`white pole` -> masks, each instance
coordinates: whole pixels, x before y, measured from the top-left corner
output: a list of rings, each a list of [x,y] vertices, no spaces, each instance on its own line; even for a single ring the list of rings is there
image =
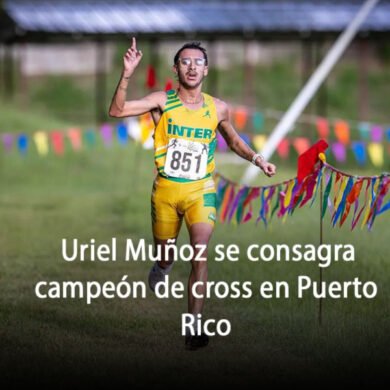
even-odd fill
[[[272,156],[279,143],[292,127],[318,89],[330,72],[335,64],[339,59],[358,31],[359,28],[379,0],[366,0],[366,1],[344,32],[338,38],[326,56],[316,70],[312,75],[280,121],[275,128],[262,149],[262,153],[267,161]],[[247,184],[261,171],[253,165],[248,167],[241,181]]]

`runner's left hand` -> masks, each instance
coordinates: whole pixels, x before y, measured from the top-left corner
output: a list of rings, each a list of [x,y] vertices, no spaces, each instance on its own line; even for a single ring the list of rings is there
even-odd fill
[[[259,165],[260,169],[262,169],[265,175],[269,177],[272,177],[276,172],[276,167],[274,164],[264,161],[262,161]]]

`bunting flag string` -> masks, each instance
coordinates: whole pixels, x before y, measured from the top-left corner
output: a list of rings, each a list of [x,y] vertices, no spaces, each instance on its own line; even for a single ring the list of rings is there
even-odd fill
[[[15,147],[21,155],[25,155],[33,145],[37,153],[42,157],[46,156],[52,151],[56,156],[63,156],[66,150],[66,145],[69,144],[72,150],[77,152],[86,147],[88,148],[95,147],[99,138],[105,147],[112,147],[115,138],[120,145],[126,146],[131,138],[136,142],[141,143],[144,148],[149,149],[153,148],[153,142],[154,122],[149,114],[145,114],[135,118],[131,118],[126,122],[120,122],[115,125],[107,123],[103,123],[98,131],[91,129],[84,130],[78,127],[74,127],[64,130],[54,130],[50,131],[38,130],[31,134],[0,133],[0,144],[2,140],[4,150],[8,155]]]
[[[215,174],[217,193],[217,208],[220,221],[236,224],[246,223],[253,218],[253,206],[257,203],[259,210],[255,223],[262,222],[266,228],[275,215],[285,221],[285,216],[292,215],[296,208],[300,208],[309,203],[311,207],[318,196],[320,183],[322,179],[325,187],[322,200],[322,212],[321,219],[324,219],[327,209],[330,214],[332,227],[343,226],[351,213],[350,221],[351,231],[355,228],[360,220],[361,228],[366,227],[371,230],[376,217],[390,209],[390,201],[384,202],[390,188],[390,174],[384,173],[378,176],[356,176],[340,171],[323,160],[319,167],[309,174],[300,182],[294,178],[275,184],[266,186],[254,187],[239,184],[228,179],[219,173]]]
[[[320,138],[328,140],[330,136],[345,145],[350,144],[350,139],[353,134],[358,134],[362,140],[366,141],[370,140],[375,143],[381,143],[385,137],[389,142],[390,134],[390,128],[389,123],[385,124],[379,124],[372,122],[364,122],[351,119],[331,118],[327,118],[319,116],[306,114],[302,114],[296,122],[296,126],[303,125],[311,125],[316,131],[316,135]],[[265,133],[265,119],[275,121],[279,121],[286,113],[272,109],[264,109],[261,113],[258,108],[240,105],[230,105],[231,109],[231,113],[238,130],[249,130],[255,134]],[[243,125],[239,126],[238,122],[242,123],[238,118],[245,118]]]
[[[337,163],[346,163],[353,156],[357,164],[363,166],[370,162],[374,166],[380,168],[388,164],[390,152],[390,126],[369,123],[355,123],[345,120],[332,120],[315,116],[315,120],[310,118],[304,118],[298,123],[310,123],[315,127],[310,137],[297,134],[295,137],[290,134],[280,142],[276,151],[277,155],[283,160],[291,157],[291,149],[300,155],[310,148],[316,133],[323,139],[327,139],[330,146],[329,153]],[[145,114],[136,118],[131,117],[115,125],[109,124],[102,124],[99,131],[85,130],[77,127],[66,130],[54,130],[50,131],[38,130],[31,134],[0,133],[0,140],[6,153],[16,148],[20,155],[26,155],[33,146],[41,156],[48,155],[50,150],[59,156],[64,154],[68,145],[75,151],[79,151],[85,147],[90,148],[95,145],[98,135],[102,139],[104,146],[110,147],[115,139],[121,145],[126,145],[130,139],[140,142],[145,149],[153,149],[153,141],[154,123],[150,114]],[[266,109],[264,114],[244,106],[232,107],[232,119],[242,139],[256,149],[261,150],[267,141],[267,137],[264,126],[265,118],[278,118],[278,113]],[[230,151],[222,136],[218,132],[217,137],[217,151],[222,152]]]
[[[390,201],[386,199],[390,185],[390,176],[387,172],[377,176],[354,176],[339,170],[329,164],[323,158],[319,167],[307,172],[305,166],[300,171],[305,173],[296,177],[273,185],[258,187],[243,186],[228,179],[217,173],[215,176],[217,185],[217,207],[221,222],[228,222],[236,224],[246,223],[253,218],[254,203],[258,202],[259,212],[256,218],[257,223],[262,221],[266,227],[275,216],[285,221],[286,217],[293,214],[297,208],[301,208],[308,204],[312,206],[319,193],[320,182],[323,181],[325,188],[322,200],[322,212],[321,219],[325,219],[326,209],[330,215],[332,226],[343,226],[350,216],[351,231],[360,223],[361,228],[366,227],[371,229],[376,218],[390,209]],[[74,151],[95,146],[99,135],[105,147],[111,146],[115,137],[120,145],[126,144],[130,137],[147,148],[154,147],[152,138],[154,126],[150,116],[146,115],[138,119],[133,118],[127,123],[118,123],[115,127],[109,124],[103,124],[98,132],[91,129],[83,130],[75,127],[64,131],[56,130],[49,132],[38,130],[30,136],[23,134],[18,135],[9,133],[1,134],[1,139],[6,153],[10,152],[14,147],[18,148],[21,155],[25,155],[30,147],[34,144],[39,155],[46,156],[51,150],[57,155],[62,156],[65,150],[66,138]],[[376,128],[375,140],[380,140],[383,136],[382,128]],[[345,128],[345,122],[338,125]],[[247,118],[241,117],[242,122]],[[376,152],[369,149],[369,153]],[[378,147],[378,143],[373,146]]]
[[[317,136],[328,141],[331,146],[331,152],[337,163],[344,163],[349,161],[349,154],[353,155],[358,165],[364,165],[369,162],[376,167],[382,168],[387,162],[390,152],[390,124],[378,124],[371,122],[360,122],[355,120],[334,118],[325,118],[312,115],[302,114],[295,124],[297,137],[288,136],[281,141],[277,148],[277,154],[282,159],[288,159],[291,146],[299,155],[304,153],[310,146]],[[262,148],[268,137],[265,125],[265,120],[278,121],[285,113],[274,110],[266,109],[261,113],[255,108],[241,105],[231,107],[231,115],[236,128],[242,138],[249,141],[258,151]],[[311,136],[307,136],[307,131],[304,137],[298,128],[302,124],[312,126]],[[227,151],[226,146],[223,141],[218,143],[218,151]]]

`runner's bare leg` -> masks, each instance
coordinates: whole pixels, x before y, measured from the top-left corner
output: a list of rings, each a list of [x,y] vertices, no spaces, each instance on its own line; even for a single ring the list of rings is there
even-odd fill
[[[195,282],[199,281],[203,282],[202,286],[198,286],[196,290],[197,294],[205,295],[206,291],[206,284],[208,275],[207,260],[207,250],[201,258],[204,261],[195,261],[194,258],[191,262],[192,267],[188,283],[188,312],[195,315],[202,312],[205,298],[195,298],[192,294],[192,287]],[[195,250],[195,259],[198,254],[199,250],[196,250],[195,245],[198,244],[207,246],[211,237],[213,230],[213,226],[206,223],[196,223],[190,227],[190,241]]]

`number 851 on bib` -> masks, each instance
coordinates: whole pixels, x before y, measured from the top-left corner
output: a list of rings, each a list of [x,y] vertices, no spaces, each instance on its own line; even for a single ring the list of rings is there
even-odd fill
[[[204,143],[175,138],[171,138],[168,145],[164,171],[168,176],[193,180],[197,180],[201,179],[206,175],[209,145]]]

